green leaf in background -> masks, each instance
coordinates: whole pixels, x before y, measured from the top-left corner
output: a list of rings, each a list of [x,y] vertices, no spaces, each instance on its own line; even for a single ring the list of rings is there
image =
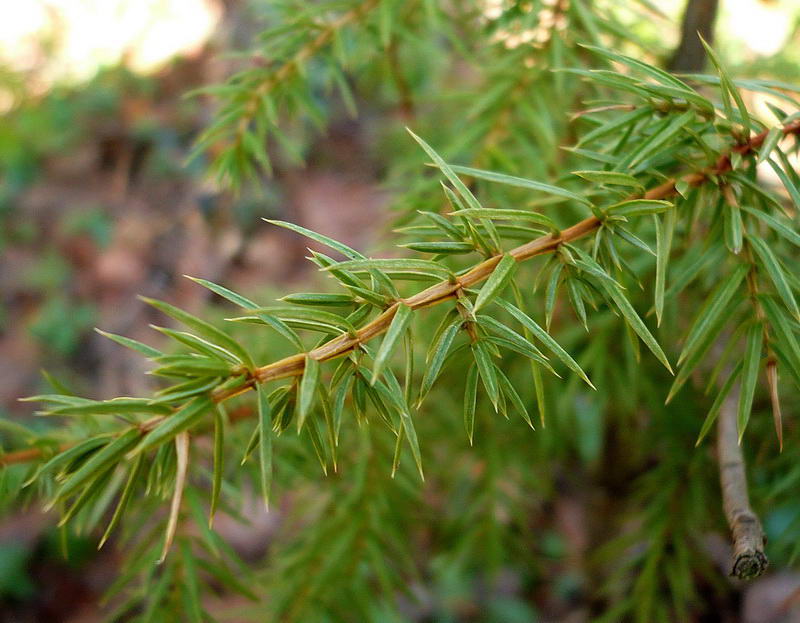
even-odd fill
[[[794,230],[791,225],[783,222],[777,218],[770,215],[765,212],[751,208],[747,206],[742,206],[742,209],[757,218],[785,239],[800,248],[800,233]]]
[[[489,397],[496,411],[498,410],[499,398],[499,386],[495,366],[489,353],[485,345],[480,342],[476,342],[471,345],[472,352],[479,373]]]
[[[561,197],[567,199],[573,200],[583,205],[590,205],[589,200],[571,191],[555,186],[523,178],[468,167],[452,165],[451,170],[474,178],[516,187],[534,190]]]
[[[496,368],[497,375],[500,382],[500,388],[503,393],[511,402],[519,414],[525,421],[529,425],[531,429],[535,429],[527,410],[525,403],[519,395],[514,386],[502,370]]]
[[[332,249],[351,259],[364,259],[365,256],[348,246],[323,235],[293,223],[278,220],[262,219],[269,223],[295,232],[315,241]]]
[[[531,221],[557,231],[558,229],[553,220],[542,214],[530,211],[513,209],[503,209],[481,208],[475,209],[471,208],[449,213],[455,215],[471,218],[499,220],[514,219]]]
[[[723,98],[726,108],[726,114],[730,120],[731,113],[730,105],[727,98],[728,95],[733,98],[740,114],[745,127],[749,130],[752,126],[750,119],[749,114],[738,89],[728,75],[715,51],[711,47],[702,36],[698,35],[710,59],[716,68],[720,78],[723,94]]]
[[[212,527],[219,500],[222,484],[224,469],[224,444],[225,438],[226,416],[223,405],[217,404],[214,413],[213,460],[212,487],[209,509],[208,526]]]
[[[674,373],[666,356],[658,343],[632,306],[620,288],[606,282],[601,282],[603,286],[629,325],[656,357],[667,369],[670,373]]]
[[[725,280],[720,283],[697,314],[688,333],[681,353],[678,360],[679,365],[690,355],[712,327],[719,316],[724,313],[728,305],[748,271],[749,267],[745,265],[739,265]]]
[[[671,249],[676,220],[676,210],[672,209],[667,211],[662,223],[657,216],[653,217],[655,225],[657,246],[656,255],[656,276],[654,292],[655,305],[655,309],[657,320],[657,326],[660,326],[663,314],[667,266]]]
[[[604,185],[615,185],[638,189],[643,188],[640,182],[633,176],[623,173],[612,171],[579,170],[577,171],[572,171],[572,174],[591,182],[595,182]]]
[[[128,477],[111,518],[98,544],[98,549],[102,548],[109,537],[121,520],[137,486],[140,484],[139,477],[143,468],[144,462],[143,454],[134,460],[133,464],[129,470]]]
[[[742,379],[737,414],[737,427],[740,444],[750,416],[760,366],[763,335],[763,326],[759,323],[753,323],[747,331],[746,344],[742,369]]]
[[[401,247],[423,253],[440,254],[463,254],[475,251],[474,245],[470,243],[447,241],[440,241],[438,242],[416,242],[400,245]]]
[[[723,195],[726,201],[723,205],[723,213],[725,233],[725,241],[726,245],[731,252],[738,255],[741,251],[743,243],[743,225],[740,208],[738,202],[729,186],[723,188]]]
[[[655,154],[663,147],[677,136],[687,124],[694,120],[696,113],[690,110],[680,115],[664,119],[665,123],[646,140],[641,143],[638,148],[629,154],[623,161],[629,167],[634,167]]]
[[[209,323],[165,302],[145,297],[139,297],[144,301],[169,316],[188,326],[213,343],[235,354],[239,360],[249,368],[253,368],[254,364],[246,350],[236,341],[219,329]]]
[[[164,353],[143,343],[133,339],[111,333],[95,328],[96,332],[116,342],[121,345],[136,351],[151,359],[164,355]]]
[[[497,297],[506,286],[513,275],[516,265],[516,261],[513,256],[507,254],[502,257],[485,283],[482,287],[475,301],[474,310],[476,313]]]
[[[95,453],[77,470],[66,479],[56,493],[55,500],[63,500],[78,492],[81,487],[104,473],[115,462],[122,459],[125,453],[139,438],[141,433],[138,428],[129,428],[115,439],[111,441],[101,449]]]
[[[554,313],[558,287],[563,269],[563,263],[557,263],[553,269],[548,279],[547,286],[545,292],[545,318],[547,331],[549,331]]]
[[[197,423],[213,405],[209,398],[205,396],[198,396],[187,403],[175,413],[165,417],[154,429],[147,433],[137,447],[132,451],[131,456],[135,456],[155,448],[171,440],[179,433],[189,429]]]
[[[451,167],[437,154],[435,150],[422,139],[407,128],[407,130],[433,161],[453,186],[456,192],[466,203],[468,208],[476,209],[480,209],[481,205],[473,194],[461,180]],[[495,247],[499,247],[499,240],[493,226],[489,223],[484,223]]]
[[[329,268],[323,269],[329,273],[336,269],[341,269],[356,272],[368,272],[372,269],[377,269],[385,272],[389,275],[401,273],[416,273],[436,279],[448,279],[452,274],[450,270],[443,265],[433,261],[418,259],[391,258],[393,259],[363,259],[340,262]]]
[[[351,296],[344,294],[312,293],[294,293],[282,297],[278,300],[295,305],[321,306],[324,307],[344,307],[353,305],[356,303]]]
[[[650,214],[655,214],[667,211],[672,207],[672,202],[661,200],[633,199],[617,203],[607,208],[607,213],[620,216],[640,216]]]
[[[272,442],[273,432],[272,411],[267,390],[262,383],[257,386],[258,402],[258,425],[259,447],[259,469],[261,493],[266,509],[269,510],[269,506],[273,469]]]
[[[767,160],[774,149],[784,134],[782,126],[772,126],[769,130],[765,139],[758,151],[757,163],[759,164]]]
[[[800,321],[800,311],[784,270],[776,256],[765,241],[756,236],[748,236],[748,242],[754,250],[760,261],[761,265],[769,276],[778,294],[795,320]]]
[[[700,432],[696,441],[695,446],[699,446],[710,430],[715,421],[724,402],[741,373],[742,369],[742,362],[740,361],[733,370],[717,393],[714,401],[702,425]]]
[[[163,415],[170,412],[170,408],[164,405],[152,404],[146,399],[120,397],[111,400],[103,401],[84,401],[55,407],[46,411],[47,414],[63,416],[70,415],[110,415],[133,414],[148,414]]]
[[[182,567],[184,571],[183,578],[183,584],[185,589],[184,593],[186,596],[183,601],[188,605],[186,614],[193,623],[203,623],[206,619],[203,613],[203,608],[200,602],[201,599],[199,585],[199,580],[195,563],[195,559],[192,554],[190,544],[186,541],[181,541],[181,553]]]
[[[207,280],[186,275],[186,277],[213,292],[219,296],[231,302],[240,307],[247,309],[254,309],[260,306],[251,300],[220,285]]]
[[[426,370],[420,388],[418,402],[421,403],[437,379],[455,338],[460,328],[461,320],[459,319],[449,325],[440,335],[438,339],[434,344],[433,355],[428,359]]]
[[[487,315],[478,315],[477,320],[480,326],[491,332],[496,336],[501,338],[503,344],[508,346],[517,352],[539,363],[551,371],[552,369],[547,361],[547,357],[527,339],[502,323]]]
[[[775,161],[770,158],[767,161],[770,166],[779,178],[792,199],[795,208],[800,207],[800,188]]]
[[[464,423],[470,444],[473,444],[475,418],[477,397],[478,369],[476,364],[472,364],[469,368],[466,378],[464,401]]]
[[[301,306],[289,307],[270,306],[253,310],[256,315],[266,314],[292,325],[304,328],[313,328],[314,324],[323,327],[331,327],[336,332],[354,334],[357,329],[344,317],[328,311]]]
[[[396,312],[393,318],[377,353],[375,357],[371,380],[371,384],[374,384],[381,374],[387,362],[389,357],[400,340],[405,333],[413,316],[413,309],[403,303],[398,303]]]
[[[305,358],[305,367],[301,381],[298,389],[297,412],[298,432],[303,429],[303,425],[313,406],[320,377],[321,365],[319,361],[307,354]]]
[[[565,364],[569,369],[578,374],[581,379],[593,389],[596,389],[583,370],[573,358],[549,334],[532,319],[520,309],[509,302],[500,299],[495,302],[510,314],[533,334],[542,344]]]

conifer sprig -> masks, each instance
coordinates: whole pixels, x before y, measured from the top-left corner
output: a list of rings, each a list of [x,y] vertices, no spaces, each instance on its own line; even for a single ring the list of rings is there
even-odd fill
[[[597,230],[604,222],[594,214],[559,232],[542,236],[514,248],[503,254],[492,256],[455,277],[441,281],[416,294],[388,305],[383,312],[357,330],[348,332],[326,342],[307,353],[300,353],[247,371],[234,368],[229,372],[232,382],[216,384],[210,394],[212,402],[220,403],[243,393],[257,384],[294,377],[303,377],[307,360],[323,362],[347,355],[390,328],[397,312],[401,307],[416,310],[425,308],[458,298],[461,292],[489,278],[505,256],[519,262],[555,251],[561,246],[579,239]],[[679,187],[697,187],[731,171],[733,156],[743,157],[757,151],[770,134],[770,130],[764,130],[719,156],[714,166],[687,174],[680,178],[671,178],[645,192],[628,197],[624,202],[657,201],[676,196]],[[112,402],[83,404],[70,404],[57,406],[47,411],[55,415],[119,412],[124,404]],[[209,332],[218,341],[222,334],[216,329],[164,303],[147,300],[170,314],[194,325],[197,330]],[[36,460],[47,451],[30,449],[0,455],[0,466]],[[259,309],[254,303],[222,287],[197,278],[200,284],[246,308]],[[150,433],[166,416],[156,416],[137,426],[142,434]],[[800,133],[800,119],[784,125],[781,130],[784,136]],[[304,233],[311,233],[292,224],[272,221],[274,223]],[[149,410],[144,401],[125,406],[137,410]],[[339,250],[351,254],[352,250],[346,249],[339,243],[326,239]],[[223,342],[237,351],[240,347],[228,338],[222,338]],[[105,334],[120,340],[125,346],[131,346],[129,339]],[[774,217],[753,213],[769,223]],[[235,357],[239,360],[249,357],[241,350]],[[462,167],[453,167],[468,174],[473,170]],[[774,225],[781,234],[783,226],[777,220]],[[58,451],[64,451],[71,444],[61,444]],[[148,347],[146,353],[153,355],[154,351]],[[498,173],[494,181],[503,179]],[[46,397],[34,397],[30,399],[46,399]],[[335,269],[341,263],[330,265]],[[425,145],[431,154],[431,147]],[[440,166],[446,166],[440,159]]]
[[[456,281],[444,280],[413,296],[391,305],[379,316],[360,329],[355,336],[342,336],[319,347],[308,355],[314,359],[324,361],[341,356],[353,350],[363,343],[381,334],[388,329],[398,308],[402,304],[414,310],[428,307],[455,298],[459,291],[477,284],[489,277],[500,262],[504,255],[497,255],[487,259],[458,277]],[[770,132],[765,130],[749,139],[746,143],[734,146],[729,153],[722,153],[714,166],[705,171],[693,172],[677,179],[672,178],[641,194],[641,199],[652,201],[665,199],[675,196],[679,185],[695,187],[731,171],[731,153],[746,156],[758,150]],[[542,236],[508,251],[508,255],[520,262],[556,250],[560,245],[574,241],[596,230],[603,222],[595,216],[591,216],[560,232],[558,236],[550,235]],[[253,382],[262,382],[303,375],[304,359],[298,354],[255,369]],[[782,127],[783,135],[800,134],[800,121],[795,121]],[[226,400],[231,395],[238,395],[246,385],[213,396],[216,401]],[[638,194],[627,198],[632,202],[637,200]],[[282,224],[292,229],[292,224]]]

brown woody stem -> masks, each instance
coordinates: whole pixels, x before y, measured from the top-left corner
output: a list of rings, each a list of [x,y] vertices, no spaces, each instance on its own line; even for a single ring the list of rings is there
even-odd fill
[[[737,422],[738,386],[728,396],[721,407],[717,424],[717,450],[724,512],[733,537],[733,563],[731,575],[746,580],[758,577],[765,571],[768,565],[768,560],[764,552],[765,536],[759,519],[750,506],[743,454],[738,441]]]

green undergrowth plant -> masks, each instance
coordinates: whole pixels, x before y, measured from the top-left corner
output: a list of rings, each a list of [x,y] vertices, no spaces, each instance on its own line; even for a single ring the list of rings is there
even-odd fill
[[[103,334],[149,359],[159,388],[150,396],[94,400],[73,395],[65,387],[27,399],[41,404],[39,414],[65,423],[41,433],[6,421],[2,428],[12,447],[1,457],[4,506],[32,498],[59,512],[61,527],[114,540],[126,558],[108,599],[112,620],[205,620],[230,615],[215,609],[215,595],[238,593],[251,603],[235,615],[280,621],[397,621],[458,616],[446,594],[478,595],[475,581],[492,582],[509,568],[526,584],[588,595],[602,620],[683,620],[710,607],[701,595],[730,590],[705,551],[704,536],[727,520],[734,545],[730,572],[741,578],[757,577],[766,569],[765,531],[749,503],[743,453],[752,454],[757,507],[782,511],[765,522],[774,558],[789,565],[796,552],[797,507],[789,492],[797,478],[795,429],[784,431],[781,406],[797,404],[800,364],[797,258],[800,179],[792,165],[800,114],[790,86],[731,79],[709,48],[716,75],[680,77],[602,46],[570,43],[568,54],[537,46],[555,57],[545,80],[574,85],[569,98],[592,99],[577,115],[568,157],[533,144],[509,131],[521,152],[492,151],[500,160],[545,154],[536,178],[518,176],[519,165],[482,169],[473,145],[453,150],[471,155],[458,164],[411,131],[430,168],[415,171],[408,205],[417,208],[424,187],[426,210],[404,212],[397,230],[403,252],[379,259],[295,223],[270,221],[313,242],[309,255],[325,286],[283,296],[279,302],[259,301],[202,278],[193,280],[213,293],[229,321],[218,325],[159,300],[143,299],[174,322],[158,329],[173,345],[164,351],[122,336]],[[215,169],[226,176],[265,163],[264,134],[280,121],[268,99],[313,78],[285,65],[265,78],[258,67],[222,89],[222,114],[200,145],[222,136],[228,141]],[[217,516],[240,517],[255,495],[283,518],[264,562],[249,564],[214,530]],[[369,35],[393,42],[374,10],[403,12],[405,3],[369,2],[343,9],[328,30],[316,28],[293,58],[297,70],[321,48],[338,55],[337,30],[374,17]],[[595,525],[589,555],[572,554],[553,513],[572,491]],[[535,609],[521,598],[510,605],[489,590],[480,606],[498,620],[533,620]],[[763,92],[780,99],[769,125],[746,106],[742,92]],[[596,27],[583,3],[572,1],[569,12],[579,29]],[[298,46],[288,25],[271,45]],[[716,425],[719,475],[707,439]],[[776,184],[764,182],[763,171],[774,172]]]

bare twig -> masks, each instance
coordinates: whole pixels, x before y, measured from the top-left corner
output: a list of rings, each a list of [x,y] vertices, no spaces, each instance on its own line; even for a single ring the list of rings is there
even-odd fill
[[[768,567],[768,560],[764,552],[765,536],[759,519],[750,506],[745,469],[745,464],[741,447],[738,442],[737,423],[737,409],[739,390],[738,383],[724,401],[719,414],[717,425],[717,450],[724,512],[733,537],[733,563],[731,575],[744,580],[758,578]]]

